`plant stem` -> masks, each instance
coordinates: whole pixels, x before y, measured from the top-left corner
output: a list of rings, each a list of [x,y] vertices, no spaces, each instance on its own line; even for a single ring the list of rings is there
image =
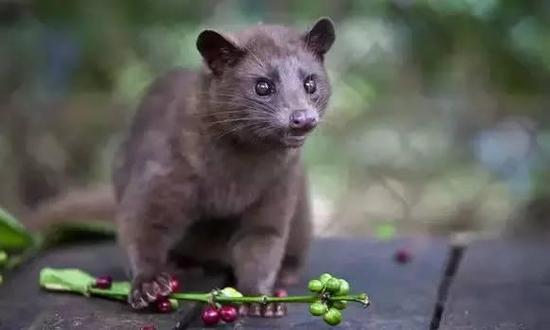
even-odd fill
[[[215,302],[220,303],[312,303],[322,298],[318,295],[297,296],[279,297],[273,297],[265,295],[259,296],[237,297],[233,297],[221,295],[217,295],[212,293],[172,293],[169,297],[173,299],[184,301],[197,301],[205,303]],[[350,301],[360,303],[364,305],[368,305],[368,297],[364,294],[359,294],[357,295],[352,295],[334,296],[326,298],[331,301]],[[127,294],[118,292],[111,292],[107,289],[101,289],[90,287],[89,292],[96,295],[110,297],[124,300]]]
[[[261,296],[239,297],[232,297],[219,295],[192,293],[176,293],[170,295],[170,298],[187,301],[215,302],[224,303],[313,303],[321,298],[317,295],[299,296],[277,297],[273,297],[265,295]],[[367,306],[368,302],[368,297],[364,294],[357,295],[335,296],[328,298],[331,301],[352,301],[361,303]]]
[[[209,293],[174,293],[169,296],[169,297],[175,299],[185,301],[198,301],[202,302],[207,303],[211,301],[211,294]]]
[[[107,289],[102,289],[91,287],[88,289],[89,293],[98,296],[107,297],[119,300],[121,300],[125,301],[126,299],[128,294],[121,294],[117,292],[111,292]]]
[[[333,296],[328,299],[331,301],[348,301],[357,302],[362,304],[367,307],[370,303],[367,295],[363,293],[362,294],[354,295],[337,296]]]

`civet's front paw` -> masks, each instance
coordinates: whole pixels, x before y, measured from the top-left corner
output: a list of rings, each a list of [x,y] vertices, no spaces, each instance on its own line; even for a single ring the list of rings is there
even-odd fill
[[[132,308],[137,309],[142,309],[146,307],[151,303],[155,301],[160,297],[169,295],[172,292],[173,288],[171,284],[171,276],[166,273],[160,273],[153,275],[137,275],[132,282],[132,286],[128,300],[128,301]]]

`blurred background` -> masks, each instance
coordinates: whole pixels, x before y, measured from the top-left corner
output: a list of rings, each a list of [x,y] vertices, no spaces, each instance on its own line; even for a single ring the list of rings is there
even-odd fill
[[[66,191],[110,181],[111,161],[145,87],[157,76],[175,66],[198,68],[201,62],[194,42],[201,29],[210,28],[233,31],[258,22],[288,24],[306,30],[319,16],[330,16],[337,25],[337,41],[326,59],[334,90],[327,120],[305,146],[312,187],[317,234],[325,236],[340,235],[447,234],[461,230],[495,234],[528,234],[550,229],[550,89],[550,1],[540,0],[400,0],[388,1],[336,0],[267,1],[103,0],[0,0],[0,204],[19,216]]]

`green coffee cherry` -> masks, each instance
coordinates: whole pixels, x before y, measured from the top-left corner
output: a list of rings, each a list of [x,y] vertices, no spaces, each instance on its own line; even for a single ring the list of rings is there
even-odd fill
[[[337,295],[345,295],[349,294],[350,290],[350,286],[348,282],[346,280],[340,279],[339,278],[340,286],[340,287],[337,293]]]
[[[328,273],[323,273],[319,278],[320,281],[324,284],[326,284],[327,281],[332,278],[332,275]]]
[[[177,310],[179,307],[179,303],[177,299],[169,299],[170,304],[173,310]]]
[[[315,302],[311,304],[309,308],[310,313],[314,316],[320,316],[325,314],[328,310],[328,308],[326,304],[321,302]]]
[[[322,282],[319,280],[310,280],[308,284],[308,289],[312,292],[318,292],[322,291],[323,287],[324,287]]]
[[[347,306],[347,302],[345,301],[334,301],[331,306],[337,309],[342,310],[346,308]]]
[[[331,293],[335,293],[339,291],[340,287],[340,282],[339,280],[335,278],[330,278],[325,284],[326,290],[330,292]]]
[[[338,309],[334,308],[330,308],[323,316],[323,320],[328,324],[332,326],[338,325],[341,321],[342,319],[342,315],[340,311]]]

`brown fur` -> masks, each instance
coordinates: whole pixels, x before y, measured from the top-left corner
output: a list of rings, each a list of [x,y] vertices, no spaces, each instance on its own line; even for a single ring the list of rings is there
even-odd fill
[[[113,223],[116,206],[112,186],[108,184],[100,184],[84,188],[72,190],[48,200],[40,205],[35,209],[23,216],[25,226],[29,229],[36,232],[43,232],[55,225],[78,222],[100,221],[104,222]]]

